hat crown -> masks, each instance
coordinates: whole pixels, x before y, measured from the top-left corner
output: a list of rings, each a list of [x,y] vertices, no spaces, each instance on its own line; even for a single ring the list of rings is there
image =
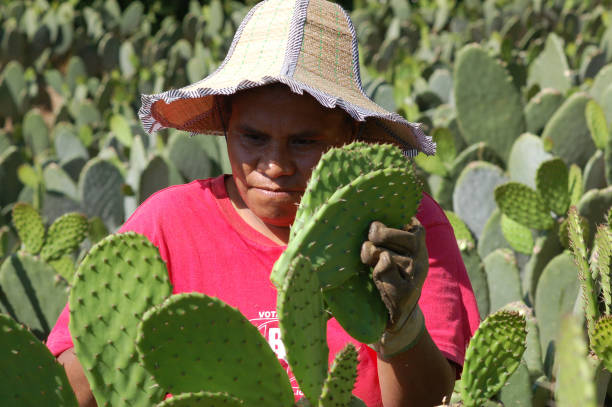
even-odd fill
[[[420,150],[432,155],[435,151],[435,143],[423,133],[418,124],[410,123],[397,114],[386,110],[371,100],[364,92],[360,77],[357,37],[349,16],[338,4],[325,0],[265,0],[253,7],[246,16],[235,34],[227,56],[217,70],[200,81],[180,89],[143,97],[143,105],[140,111],[141,119],[147,131],[154,131],[163,127],[172,127],[199,133],[223,134],[224,130],[220,109],[215,96],[232,94],[240,90],[279,82],[285,84],[295,93],[307,92],[326,108],[340,107],[356,120],[365,122],[360,133],[364,141],[383,143],[394,143],[403,149],[407,155],[414,155]]]

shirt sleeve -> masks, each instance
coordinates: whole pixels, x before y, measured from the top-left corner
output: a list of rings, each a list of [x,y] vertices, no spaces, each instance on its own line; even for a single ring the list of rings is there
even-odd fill
[[[466,347],[472,335],[479,325],[480,319],[474,294],[450,224],[446,222],[431,225],[426,228],[426,242],[429,254],[429,270],[419,303],[424,314],[426,327],[434,342],[446,358],[463,367]]]

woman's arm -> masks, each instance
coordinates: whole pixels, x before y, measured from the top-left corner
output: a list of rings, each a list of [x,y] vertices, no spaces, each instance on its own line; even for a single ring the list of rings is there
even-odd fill
[[[445,396],[450,397],[454,386],[456,374],[455,368],[442,354],[432,340],[429,334],[425,329],[416,345],[406,351],[386,360],[378,357],[378,372],[383,404],[385,407],[434,406],[440,405]]]
[[[89,384],[83,370],[82,366],[77,358],[73,348],[71,347],[60,354],[57,359],[60,364],[64,367],[70,384],[75,394],[80,407],[97,407],[97,404],[94,398]]]

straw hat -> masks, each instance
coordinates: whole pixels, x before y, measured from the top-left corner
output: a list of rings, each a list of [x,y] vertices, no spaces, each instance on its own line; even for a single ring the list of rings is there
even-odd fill
[[[340,107],[356,120],[365,122],[358,138],[364,141],[379,143],[392,143],[399,146],[407,156],[414,156],[420,151],[429,154],[435,154],[435,144],[430,137],[426,136],[418,123],[411,123],[396,113],[385,110],[367,97],[361,85],[356,32],[348,15],[339,5],[325,0],[265,0],[252,8],[242,22],[235,35],[227,56],[218,69],[200,81],[182,88],[151,95],[143,95],[139,115],[146,131],[150,133],[166,127],[197,133],[224,135],[224,127],[220,112],[219,96],[233,94],[240,90],[278,82],[286,85],[294,92],[300,94],[307,92],[326,108]]]

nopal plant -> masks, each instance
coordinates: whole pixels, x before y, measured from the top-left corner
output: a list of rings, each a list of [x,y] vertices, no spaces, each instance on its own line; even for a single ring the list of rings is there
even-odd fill
[[[89,225],[87,219],[79,213],[68,213],[55,220],[47,231],[40,215],[30,204],[18,203],[13,206],[12,215],[13,224],[21,241],[21,250],[8,256],[0,267],[0,283],[4,296],[0,304],[0,310],[26,325],[41,339],[45,338],[68,298],[69,288],[75,268],[72,254],[86,237]]]

